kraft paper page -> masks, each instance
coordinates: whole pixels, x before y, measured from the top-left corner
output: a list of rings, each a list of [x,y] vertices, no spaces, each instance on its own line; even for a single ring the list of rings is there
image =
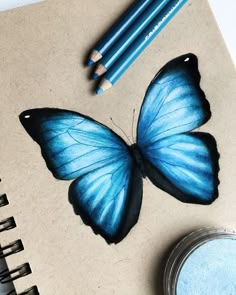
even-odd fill
[[[0,13],[0,72],[1,140],[0,144],[1,156],[0,167],[1,181],[1,193],[7,193],[10,205],[0,211],[1,219],[11,216],[15,217],[17,228],[1,235],[1,244],[21,238],[26,250],[7,259],[10,269],[29,260],[33,273],[15,283],[19,292],[32,285],[37,285],[41,294],[47,295],[80,294],[108,295],[113,294],[141,295],[146,294],[162,294],[162,275],[168,250],[178,239],[195,229],[207,226],[218,226],[234,228],[236,220],[235,179],[236,175],[235,136],[236,123],[235,116],[236,76],[234,67],[206,0],[189,1],[137,60],[113,88],[100,96],[95,96],[93,82],[89,81],[90,69],[84,68],[84,63],[90,50],[101,36],[132,2],[125,0],[115,2],[103,0],[97,1],[59,0],[44,2]],[[197,130],[210,133],[215,137],[220,155],[219,190],[219,197],[212,205],[206,206],[181,203],[170,195],[154,186],[148,179],[144,179],[143,190],[143,199],[139,221],[132,229],[126,238],[118,244],[108,245],[101,236],[94,234],[91,229],[82,222],[80,217],[74,214],[73,208],[68,200],[68,189],[71,181],[59,181],[53,177],[41,155],[40,148],[25,131],[19,120],[19,115],[27,109],[48,107],[70,110],[84,114],[104,124],[123,137],[122,132],[112,124],[110,117],[128,136],[132,135],[133,108],[135,110],[134,125],[136,129],[139,110],[147,87],[159,69],[171,59],[191,51],[198,57],[201,76],[201,85],[211,106],[212,117],[208,122]]]

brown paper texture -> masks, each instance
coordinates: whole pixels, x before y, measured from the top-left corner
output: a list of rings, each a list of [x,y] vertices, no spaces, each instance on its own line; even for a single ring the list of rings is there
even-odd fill
[[[32,275],[16,281],[17,290],[21,291],[34,284],[38,285],[41,294],[101,295],[120,294],[125,295],[162,294],[162,274],[168,249],[180,238],[195,229],[207,226],[218,226],[234,228],[236,220],[236,181],[236,140],[235,136],[236,122],[236,98],[235,70],[209,8],[206,0],[189,1],[173,20],[159,35],[113,88],[100,96],[94,96],[94,83],[88,80],[90,69],[84,68],[83,63],[89,51],[100,37],[114,21],[132,2],[127,0],[113,1],[49,0],[41,3],[0,14],[0,105],[1,109],[0,126],[1,134],[0,149],[1,153],[0,172],[2,180],[1,191],[7,193],[10,203],[6,208],[0,208],[0,219],[14,215],[17,223],[17,229],[1,234],[1,244],[21,237],[26,250],[8,259],[9,267],[13,267],[29,260],[33,271]],[[161,66],[171,59],[187,52],[194,52],[199,57],[199,67],[202,77],[201,85],[211,105],[212,119],[199,130],[210,132],[216,138],[220,155],[220,175],[219,198],[210,206],[204,206],[183,204],[151,184],[150,180],[144,180],[144,189],[143,202],[139,222],[119,245],[107,245],[101,237],[94,235],[91,229],[83,224],[79,216],[74,215],[72,207],[68,201],[68,189],[70,182],[56,180],[48,170],[40,153],[39,147],[28,135],[19,122],[18,115],[26,109],[42,107],[54,107],[72,110],[88,115],[119,132],[111,123],[110,116],[130,136],[133,110],[139,111],[146,88]]]

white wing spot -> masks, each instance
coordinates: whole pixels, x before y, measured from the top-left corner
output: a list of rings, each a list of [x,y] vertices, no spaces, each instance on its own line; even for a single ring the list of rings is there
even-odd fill
[[[30,115],[25,115],[24,118],[27,119],[31,117]]]
[[[184,61],[184,62],[188,62],[190,59],[188,56]]]

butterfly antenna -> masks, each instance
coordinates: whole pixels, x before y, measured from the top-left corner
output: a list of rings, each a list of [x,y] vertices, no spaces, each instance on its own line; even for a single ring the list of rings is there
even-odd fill
[[[130,128],[132,128],[131,132],[132,136],[132,140],[134,144],[135,143],[134,136],[134,123],[135,113],[135,109],[133,109],[132,125],[132,127]]]
[[[127,135],[122,128],[115,123],[111,117],[110,118],[111,122],[112,120],[113,125],[117,127],[123,134],[126,138],[131,145],[132,143]]]

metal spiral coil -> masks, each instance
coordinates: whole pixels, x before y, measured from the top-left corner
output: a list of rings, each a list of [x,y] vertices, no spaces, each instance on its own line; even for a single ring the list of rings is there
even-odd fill
[[[38,290],[37,286],[32,286],[32,287],[28,289],[21,293],[17,294],[16,294],[14,290],[10,292],[7,294],[5,295],[40,295],[39,291]]]
[[[1,207],[5,206],[9,204],[6,194],[4,194],[0,196],[0,207]]]
[[[25,263],[11,270],[5,269],[4,270],[0,272],[0,283],[2,284],[6,284],[28,275],[32,272],[29,263]],[[15,241],[10,243],[9,244],[4,246],[0,246],[0,259],[4,259],[9,256],[17,253],[24,250],[23,242],[19,239]],[[16,225],[15,221],[13,217],[10,217],[0,221],[0,232],[10,230],[16,227]],[[32,287],[26,290],[21,293],[18,293],[18,295],[38,295],[40,294],[38,290],[37,286],[32,286]],[[6,193],[2,195],[0,195],[0,208],[9,204]],[[13,290],[9,292],[5,295],[17,295],[16,291],[14,290]]]

